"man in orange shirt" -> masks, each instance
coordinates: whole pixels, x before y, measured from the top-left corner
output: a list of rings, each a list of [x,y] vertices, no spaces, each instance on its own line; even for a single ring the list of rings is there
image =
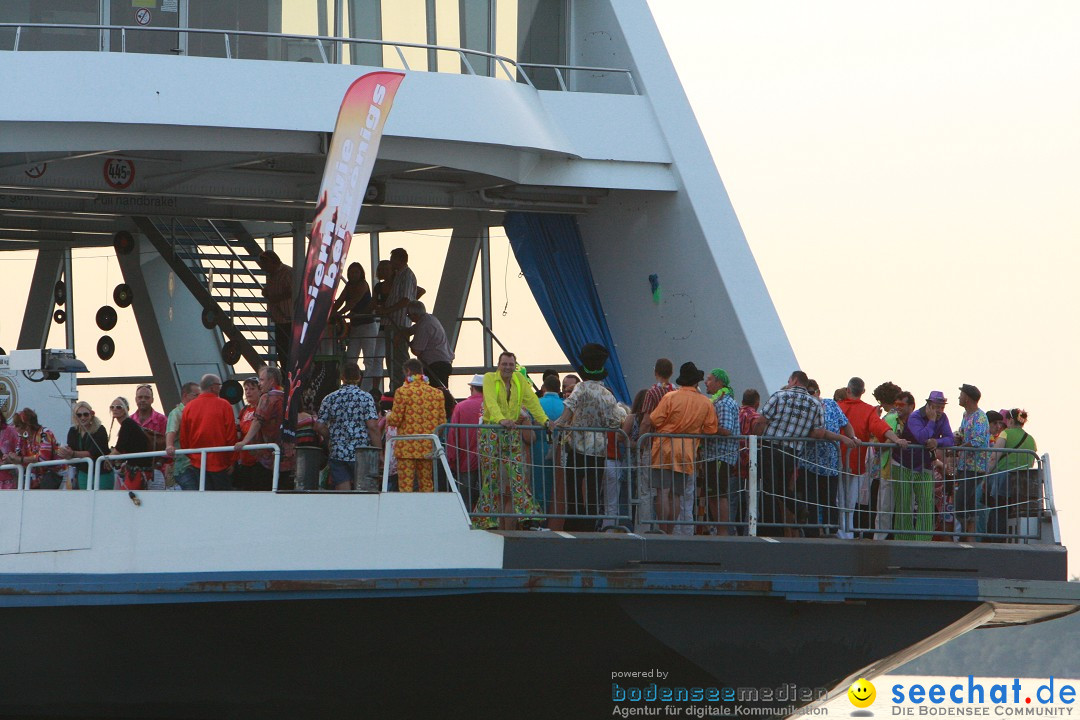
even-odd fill
[[[201,393],[184,407],[180,428],[181,448],[190,449],[230,446],[234,445],[237,432],[233,408],[228,402],[218,396],[222,383],[220,378],[213,374],[205,374],[200,381]],[[233,452],[218,452],[206,454],[206,490],[231,490],[232,486],[229,474],[234,456]],[[202,456],[192,453],[189,457],[191,465],[185,472],[187,476],[181,485],[198,487],[198,480],[202,465]]]
[[[699,440],[695,438],[657,438],[652,442],[650,484],[656,492],[656,519],[662,523],[661,529],[669,535],[680,508],[683,493],[694,494],[695,461]],[[679,389],[664,395],[650,417],[656,433],[715,435],[718,431],[718,422],[711,400],[697,389],[705,374],[691,362],[682,364],[676,383]]]
[[[423,367],[420,361],[414,358],[403,363],[405,382],[395,391],[393,408],[387,419],[388,425],[397,428],[398,435],[410,435],[433,434],[436,427],[446,422],[445,400],[442,392],[429,384],[428,380],[423,374]],[[413,492],[414,479],[418,479],[419,491],[430,492],[434,491],[433,479],[432,442],[427,440],[407,440],[394,442],[394,455],[398,464],[399,491]]]

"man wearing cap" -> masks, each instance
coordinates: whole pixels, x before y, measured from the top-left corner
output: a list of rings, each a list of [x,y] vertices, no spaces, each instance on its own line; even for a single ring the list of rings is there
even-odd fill
[[[704,477],[705,494],[711,518],[718,523],[717,532],[721,535],[734,535],[734,530],[729,524],[732,518],[731,507],[738,507],[738,477],[736,469],[739,446],[737,439],[710,440],[706,443]],[[706,391],[712,401],[718,424],[717,434],[724,438],[739,435],[739,406],[734,399],[728,374],[722,369],[713,369],[705,378]]]
[[[942,392],[935,390],[930,393],[923,408],[911,412],[914,402],[909,393],[901,393],[897,403],[904,401],[905,407],[897,407],[903,426],[901,437],[924,448],[910,448],[893,452],[897,459],[899,472],[894,484],[894,537],[899,540],[931,540],[935,522],[934,485],[932,471],[936,449],[954,446],[954,435],[944,410],[947,400]],[[917,513],[912,501],[919,503]]]
[[[433,384],[438,387],[448,387],[448,381],[452,371],[452,362],[455,356],[451,348],[443,327],[436,317],[426,312],[425,304],[415,299],[407,304],[408,316],[413,325],[403,333],[411,338],[410,348],[413,353],[423,364]]]
[[[650,484],[655,491],[656,518],[664,532],[671,533],[684,495],[694,496],[695,461],[699,440],[695,438],[661,438],[653,439],[651,450]],[[705,375],[692,361],[682,364],[676,383],[678,390],[665,395],[650,416],[656,432],[663,434],[716,435],[719,428],[716,413],[708,397],[699,392],[698,385]]]
[[[868,447],[862,445],[853,447],[840,447],[848,473],[841,476],[836,502],[840,512],[838,538],[854,538],[854,510],[857,505],[871,506],[871,478],[875,469],[867,466]],[[893,442],[905,448],[909,443],[897,435],[885,420],[879,416],[877,409],[862,400],[866,389],[865,382],[860,377],[852,377],[847,384],[848,396],[837,403],[848,420],[857,440],[864,444],[873,440],[877,442]],[[887,526],[891,527],[891,505],[888,510],[890,516]]]
[[[988,448],[990,444],[990,432],[989,423],[986,413],[977,406],[982,395],[978,388],[970,384],[964,384],[960,387],[959,404],[964,410],[964,415],[959,429],[954,436],[955,443],[958,448],[967,448],[957,453],[956,472],[956,483],[954,493],[954,500],[957,518],[963,524],[964,532],[970,534],[974,532],[977,518],[976,493],[989,471],[990,453],[971,449],[976,448]],[[970,542],[971,537],[965,539]]]
[[[477,430],[464,427],[450,427],[446,437],[446,450],[448,463],[456,479],[467,508],[472,511],[479,496],[480,486],[479,459],[477,443]],[[450,422],[451,426],[475,426],[480,424],[483,411],[483,394],[484,376],[476,373],[469,382],[470,396],[456,404],[452,412]]]

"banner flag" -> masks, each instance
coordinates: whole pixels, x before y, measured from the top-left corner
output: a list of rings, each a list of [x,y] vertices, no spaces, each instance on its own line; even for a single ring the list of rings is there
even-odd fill
[[[354,81],[345,93],[338,115],[319,192],[302,283],[295,304],[292,327],[292,337],[285,377],[289,399],[286,414],[286,431],[291,435],[299,404],[293,401],[312,365],[320,340],[327,325],[338,280],[342,271],[379,147],[384,125],[398,88],[404,77],[403,73],[379,71],[367,74]]]

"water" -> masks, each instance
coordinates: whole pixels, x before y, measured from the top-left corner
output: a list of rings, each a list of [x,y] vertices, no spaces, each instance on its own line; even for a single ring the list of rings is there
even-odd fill
[[[1014,702],[1014,678],[975,677],[973,682],[984,689],[984,702],[968,703],[968,677],[937,676],[885,675],[871,681],[875,687],[876,698],[872,705],[864,710],[854,707],[845,693],[824,705],[829,717],[921,718],[964,717],[979,717],[998,718],[1039,716],[1080,717],[1080,679],[1053,678],[1053,702],[1044,704],[1039,702],[1038,689],[1049,684],[1049,678],[1020,678],[1019,702]],[[910,688],[917,684],[928,692],[933,685],[941,685],[945,692],[944,701],[936,704],[925,698],[917,704],[908,699]],[[991,690],[993,685],[1005,685],[1007,690],[1007,702],[995,703],[991,701]],[[959,704],[949,699],[949,691],[955,685],[961,685],[959,694],[964,702]],[[904,702],[898,703],[893,700],[893,688],[901,684]],[[1073,703],[1062,702],[1062,690],[1066,700],[1073,699]],[[1045,688],[1041,699],[1049,699]],[[1070,697],[1068,689],[1076,690],[1076,694]],[[823,715],[807,715],[807,717],[820,717]]]

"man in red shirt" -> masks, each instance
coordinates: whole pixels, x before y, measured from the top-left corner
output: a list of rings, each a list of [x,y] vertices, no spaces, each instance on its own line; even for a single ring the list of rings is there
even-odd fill
[[[237,434],[235,419],[232,406],[218,395],[222,384],[218,376],[206,373],[200,381],[200,394],[184,407],[180,428],[180,441],[183,448],[190,449],[233,446]],[[232,490],[229,472],[235,455],[231,452],[207,453],[205,472],[207,490]],[[189,456],[191,465],[185,473],[194,473],[196,484],[203,463],[201,454],[193,454]]]
[[[856,505],[871,505],[873,499],[871,489],[873,467],[868,467],[867,458],[869,448],[864,445],[849,447],[841,445],[841,450],[848,473],[843,475],[838,490],[837,504],[840,512],[839,538],[853,538],[856,531],[854,524],[854,512]],[[878,442],[893,442],[905,448],[909,442],[901,439],[878,414],[877,408],[861,400],[865,390],[865,383],[860,377],[852,377],[847,386],[849,396],[837,403],[848,420],[857,440],[864,443],[874,440]],[[869,528],[859,528],[860,532],[873,529]]]

